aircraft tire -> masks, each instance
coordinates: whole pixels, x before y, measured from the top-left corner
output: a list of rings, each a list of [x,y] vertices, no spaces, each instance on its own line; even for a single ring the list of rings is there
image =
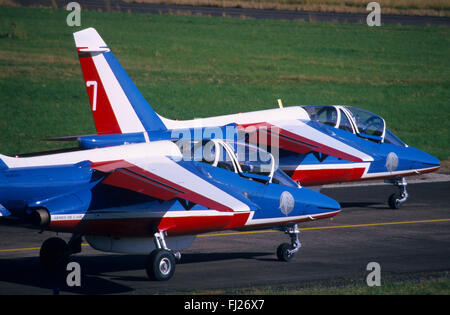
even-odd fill
[[[291,260],[293,258],[294,254],[290,253],[289,250],[292,250],[292,245],[288,243],[283,243],[277,247],[277,256],[280,261],[284,261],[287,262]]]
[[[65,266],[64,262],[65,263],[67,259],[67,255],[66,255],[68,247],[67,243],[62,239],[57,237],[53,237],[46,240],[42,245],[40,251],[40,262],[44,268],[48,271],[56,271],[63,270]]]
[[[391,195],[390,196],[388,200],[388,204],[391,209],[399,209],[401,207],[401,203],[399,201],[401,198],[401,194],[397,192],[398,193],[394,193]]]
[[[174,254],[170,251],[162,249],[158,249],[153,251],[149,256],[147,260],[146,267],[146,271],[148,276],[151,280],[162,281],[166,281],[170,279],[173,275],[175,271],[176,261]]]

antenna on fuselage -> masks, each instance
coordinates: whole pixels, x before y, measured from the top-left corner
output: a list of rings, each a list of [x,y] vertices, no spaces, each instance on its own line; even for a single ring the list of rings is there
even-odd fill
[[[284,107],[282,103],[281,99],[279,99],[277,100],[279,108],[283,108]]]

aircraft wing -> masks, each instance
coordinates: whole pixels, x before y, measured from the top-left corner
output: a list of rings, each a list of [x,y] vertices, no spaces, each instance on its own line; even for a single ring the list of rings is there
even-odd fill
[[[246,203],[244,199],[222,189],[212,183],[199,173],[196,174],[194,170],[190,170],[168,157],[162,157],[141,159],[129,159],[94,165],[94,169],[107,174],[106,178],[101,182],[104,184],[115,186],[147,195],[162,200],[169,200],[178,198],[219,211],[227,212],[256,210],[250,208],[251,203]]]
[[[373,161],[372,157],[357,148],[342,141],[318,123],[293,119],[294,120],[271,121],[253,124],[238,125],[239,129],[249,134],[249,142],[258,145],[265,144],[269,146],[275,146],[285,150],[297,153],[306,154],[312,152],[317,152],[354,162]]]

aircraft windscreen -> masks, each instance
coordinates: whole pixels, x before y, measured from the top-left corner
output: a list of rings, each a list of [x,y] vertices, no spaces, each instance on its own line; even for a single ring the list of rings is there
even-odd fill
[[[393,133],[388,129],[386,129],[384,141],[386,143],[388,143],[399,146],[403,146],[406,147],[406,144],[399,138]]]
[[[361,133],[372,136],[383,137],[385,126],[384,120],[381,117],[370,112],[359,108],[351,107],[344,107],[351,113],[352,117],[358,128],[358,132]]]
[[[216,145],[215,148],[216,156],[216,160],[214,164],[213,162],[213,166],[217,166],[217,167],[229,170],[229,171],[236,172],[236,169],[234,165],[232,157],[230,155],[227,151],[224,146],[220,145]],[[212,141],[208,142],[212,144]]]
[[[310,117],[311,120],[315,121],[334,127],[336,126],[338,115],[336,108],[334,106],[322,105],[305,105],[307,106],[302,106],[308,113]]]
[[[235,143],[227,143],[232,146],[236,154],[237,159],[242,171],[246,173],[249,173],[266,176],[271,176],[273,172],[274,168],[274,161],[271,154],[257,147],[243,143],[233,142]]]
[[[239,162],[240,167],[243,172],[271,177],[273,183],[286,186],[299,188],[299,185],[295,181],[279,168],[272,154],[255,146],[237,142],[239,143],[229,143],[234,149]]]
[[[187,160],[198,161],[229,170],[234,172],[235,170],[232,158],[222,145],[218,145],[215,141],[204,140],[206,141],[178,141],[177,143],[181,151],[183,156],[183,160]]]
[[[298,188],[299,186],[295,181],[284,172],[280,169],[277,169],[274,173],[272,180],[272,183],[291,187],[295,187]]]

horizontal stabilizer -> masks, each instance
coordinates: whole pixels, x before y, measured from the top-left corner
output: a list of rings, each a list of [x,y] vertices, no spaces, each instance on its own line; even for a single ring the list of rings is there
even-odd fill
[[[83,137],[92,136],[94,135],[76,135],[78,136],[73,136],[55,137],[43,139],[43,141],[58,141],[62,142],[71,141],[76,141]]]

